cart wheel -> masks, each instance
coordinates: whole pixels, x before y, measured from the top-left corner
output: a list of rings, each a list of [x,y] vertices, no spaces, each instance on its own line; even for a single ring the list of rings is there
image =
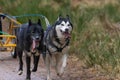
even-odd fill
[[[11,53],[11,55],[13,58],[17,58],[17,54],[16,51],[13,50]]]

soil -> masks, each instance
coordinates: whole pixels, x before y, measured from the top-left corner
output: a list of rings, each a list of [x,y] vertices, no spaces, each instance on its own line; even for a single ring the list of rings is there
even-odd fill
[[[65,71],[63,77],[62,75],[62,80],[113,80],[115,79],[111,79],[106,76],[105,75],[101,73],[97,70],[93,68],[88,68],[84,67],[83,63],[80,61],[74,56],[70,56],[68,60],[68,63]],[[18,70],[18,59],[16,58],[17,59],[12,58],[11,53],[9,52],[0,52],[0,80],[25,80],[26,72],[25,58],[23,55],[24,64],[24,68],[23,73],[24,74],[20,75],[17,74]],[[43,61],[42,58],[41,58],[39,62],[39,64],[38,71],[36,72],[32,72],[31,75],[31,80],[46,80],[46,69]],[[61,80],[56,74],[54,69],[51,70],[51,75],[53,79],[54,80]]]

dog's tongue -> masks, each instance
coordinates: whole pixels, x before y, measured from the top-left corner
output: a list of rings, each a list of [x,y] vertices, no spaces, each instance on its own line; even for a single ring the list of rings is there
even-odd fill
[[[64,32],[65,38],[71,38],[71,35],[70,34],[65,32],[65,34]]]
[[[32,51],[34,51],[36,44],[35,40],[33,40],[32,45]]]

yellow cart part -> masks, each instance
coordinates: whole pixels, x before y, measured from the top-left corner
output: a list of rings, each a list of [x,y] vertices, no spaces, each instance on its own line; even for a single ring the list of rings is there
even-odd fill
[[[0,35],[0,37],[4,37],[3,38],[7,37],[12,38],[16,38],[16,36],[14,35]]]
[[[10,25],[8,27],[8,35],[6,35],[5,36],[4,31],[2,35],[0,35],[0,38],[3,38],[1,39],[0,40],[0,46],[1,50],[2,48],[6,48],[7,50],[5,51],[11,50],[9,51],[15,50],[13,49],[17,46],[16,45],[14,41],[16,38],[16,36],[12,34],[16,34],[14,33],[14,29],[20,27],[21,25],[21,23],[11,16],[7,15],[5,15],[5,14],[0,12],[0,15],[5,16],[5,18],[6,18],[10,21]],[[2,32],[2,31],[1,30],[1,32]],[[10,35],[9,36],[9,34],[10,34]]]
[[[16,44],[4,44],[1,46],[0,44],[0,47],[16,47]]]
[[[16,36],[12,35],[0,35],[0,37],[5,38],[6,39],[4,43],[1,41],[0,42],[0,47],[16,47],[16,44],[12,43],[12,41],[11,40],[16,38]]]

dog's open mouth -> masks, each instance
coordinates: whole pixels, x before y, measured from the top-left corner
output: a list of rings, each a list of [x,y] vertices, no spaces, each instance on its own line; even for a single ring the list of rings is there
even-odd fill
[[[65,39],[71,38],[71,36],[69,32],[68,31],[64,31],[60,30],[61,32],[65,37]]]
[[[32,51],[33,53],[38,46],[39,48],[39,40],[33,40],[32,43]]]
[[[71,36],[69,32],[63,32],[63,36],[64,35],[66,39],[69,38],[71,38]]]

